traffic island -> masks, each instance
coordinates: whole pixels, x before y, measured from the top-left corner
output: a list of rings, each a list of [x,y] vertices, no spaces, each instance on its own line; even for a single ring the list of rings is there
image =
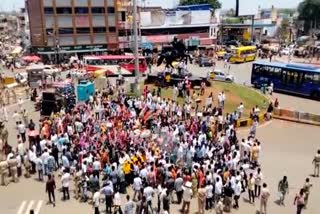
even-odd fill
[[[194,92],[199,95],[198,98],[200,100],[199,105],[199,109],[201,109],[205,103],[206,98],[212,93],[214,101],[213,105],[218,107],[217,95],[223,91],[226,95],[226,99],[224,111],[226,113],[231,113],[237,111],[238,105],[242,102],[244,106],[243,114],[241,119],[239,119],[238,126],[250,126],[252,123],[250,117],[250,113],[254,107],[258,106],[261,112],[266,112],[269,102],[268,98],[262,94],[257,91],[245,86],[232,83],[223,82],[217,81],[212,81],[210,87],[206,87],[203,95],[200,95],[200,88],[196,86],[191,90],[190,94],[192,98]],[[165,88],[161,88],[161,96],[166,99],[173,99],[173,87],[167,87]],[[158,87],[154,85],[150,84],[144,84],[140,83],[140,93],[143,94],[146,85],[149,91],[157,93]],[[184,104],[184,98],[178,96],[177,101],[180,105]],[[259,116],[259,121],[263,120],[264,113]]]

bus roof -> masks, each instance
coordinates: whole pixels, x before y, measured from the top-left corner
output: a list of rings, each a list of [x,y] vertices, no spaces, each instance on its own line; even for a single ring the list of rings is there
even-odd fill
[[[102,55],[100,56],[92,55],[90,56],[86,56],[83,58],[88,59],[134,59],[134,56],[132,55]],[[139,59],[146,59],[142,56],[139,56]]]
[[[320,73],[320,66],[313,65],[300,63],[290,63],[276,62],[272,62],[261,60],[263,61],[257,61],[252,64],[256,64],[269,66],[272,66],[281,68],[285,68],[297,70]]]

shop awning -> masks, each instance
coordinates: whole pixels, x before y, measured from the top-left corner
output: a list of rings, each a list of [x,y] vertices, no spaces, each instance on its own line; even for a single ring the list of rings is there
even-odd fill
[[[200,45],[212,45],[213,41],[212,43],[212,39],[208,38],[200,38]]]

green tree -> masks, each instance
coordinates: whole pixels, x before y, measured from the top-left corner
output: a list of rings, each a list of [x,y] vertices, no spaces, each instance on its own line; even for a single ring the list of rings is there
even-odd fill
[[[217,9],[221,8],[221,3],[217,0],[182,0],[181,3],[181,5],[186,5],[201,4],[210,4],[213,9]]]
[[[299,16],[299,20],[304,21],[304,29],[305,33],[308,33],[312,28],[316,29],[320,22],[320,0],[305,0],[299,4],[298,8]]]
[[[231,9],[227,11],[226,15],[229,17],[234,17],[236,14],[235,10],[232,8]]]
[[[289,37],[289,35],[290,29],[289,31],[290,24],[288,19],[283,19],[281,24],[279,28],[277,29],[277,33],[276,33],[281,42],[285,42]]]

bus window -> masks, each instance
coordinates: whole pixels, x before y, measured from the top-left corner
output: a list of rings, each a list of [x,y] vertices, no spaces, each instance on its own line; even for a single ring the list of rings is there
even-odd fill
[[[274,77],[278,79],[281,78],[281,69],[279,68],[275,68],[273,74]]]
[[[320,74],[314,74],[313,78],[313,82],[317,84],[320,84]]]
[[[288,71],[284,70],[282,72],[282,83],[285,85],[287,85],[287,72]]]
[[[313,74],[311,73],[305,73],[304,76],[304,82],[307,83],[312,83],[313,81]]]
[[[300,88],[303,83],[303,73],[296,73],[295,80],[297,87],[298,85]]]

